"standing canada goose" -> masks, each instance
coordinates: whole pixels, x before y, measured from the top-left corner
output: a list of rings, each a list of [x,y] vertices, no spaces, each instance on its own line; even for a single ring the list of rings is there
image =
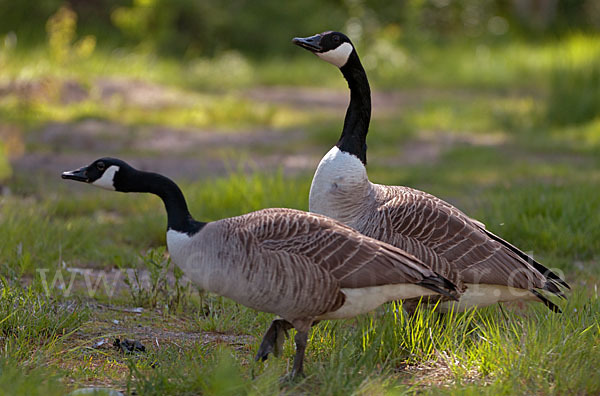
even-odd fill
[[[304,352],[310,327],[317,320],[346,318],[370,311],[388,301],[404,298],[414,298],[438,293],[451,298],[457,293],[455,286],[449,281],[432,271],[416,258],[397,248],[365,236],[334,220],[321,215],[289,209],[265,209],[240,216],[207,223],[194,220],[189,212],[182,192],[172,180],[159,174],[136,170],[122,160],[102,157],[86,167],[62,173],[62,178],[83,182],[107,189],[124,192],[143,192],[158,195],[164,203],[167,213],[167,245],[172,259],[194,283],[204,289],[229,298],[250,308],[279,315],[282,319],[274,321],[262,342],[257,359],[266,359],[269,352],[276,351],[283,333],[292,326],[298,331],[295,340],[297,350],[291,376],[302,374]]]
[[[349,38],[342,33],[329,31],[306,38],[294,38],[293,43],[310,51],[320,58],[338,67],[347,81],[350,91],[350,102],[346,112],[342,133],[337,143],[320,161],[312,181],[309,200],[309,211],[326,215],[342,222],[364,234],[402,249],[430,265],[433,270],[454,282],[463,293],[457,307],[463,310],[472,306],[484,306],[499,302],[515,300],[540,300],[553,310],[559,312],[559,308],[541,294],[539,289],[564,298],[560,286],[569,287],[559,276],[511,244],[487,230],[482,223],[469,217],[449,203],[427,193],[407,187],[378,185],[370,182],[366,170],[366,141],[371,113],[371,94],[367,76],[356,51]],[[440,309],[449,309],[449,304],[442,304]]]

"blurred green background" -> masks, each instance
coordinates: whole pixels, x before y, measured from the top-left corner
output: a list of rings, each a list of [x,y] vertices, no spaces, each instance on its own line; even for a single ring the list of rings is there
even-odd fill
[[[555,39],[574,32],[597,32],[600,27],[600,6],[594,0],[482,0],[410,0],[391,2],[376,0],[309,0],[285,4],[272,0],[228,0],[219,2],[183,0],[138,0],[130,1],[104,0],[64,2],[60,0],[18,1],[3,0],[0,4],[2,11],[0,22],[0,34],[14,33],[23,47],[43,44],[50,25],[46,22],[62,7],[69,7],[77,18],[79,34],[95,36],[102,48],[142,46],[146,50],[186,59],[202,56],[213,56],[227,50],[235,50],[253,58],[288,55],[294,52],[289,45],[289,34],[308,34],[330,28],[346,31],[357,43],[368,45],[385,38],[397,44],[441,43],[458,40],[474,42],[506,42],[510,40],[538,40]]]

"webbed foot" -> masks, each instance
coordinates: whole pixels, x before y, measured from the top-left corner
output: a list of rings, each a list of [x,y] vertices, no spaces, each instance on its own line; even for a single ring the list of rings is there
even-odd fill
[[[258,361],[260,360],[265,361],[270,353],[272,353],[277,357],[281,355],[283,343],[288,336],[288,330],[293,327],[290,323],[282,319],[276,319],[271,324],[264,336],[254,361]]]

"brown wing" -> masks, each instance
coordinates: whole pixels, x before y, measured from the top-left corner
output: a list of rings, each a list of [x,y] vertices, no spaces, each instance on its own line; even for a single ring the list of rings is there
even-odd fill
[[[250,231],[262,249],[270,251],[283,251],[289,254],[305,257],[337,279],[341,288],[356,288],[389,284],[413,283],[440,290],[446,293],[455,291],[454,286],[445,279],[441,278],[415,257],[399,249],[363,235],[353,229],[325,216],[288,209],[267,209],[244,216],[248,218],[243,228]]]
[[[365,233],[401,248],[427,262],[431,260],[432,268],[444,276],[452,272],[458,273],[464,283],[481,283],[505,285],[526,289],[539,288],[548,288],[548,279],[537,269],[526,261],[524,252],[520,255],[503,244],[499,238],[492,238],[480,222],[475,221],[453,206],[429,194],[405,187],[375,186],[378,190],[378,200],[384,204],[378,209],[378,215],[382,217],[373,223],[389,224],[387,230],[379,231],[373,227]]]

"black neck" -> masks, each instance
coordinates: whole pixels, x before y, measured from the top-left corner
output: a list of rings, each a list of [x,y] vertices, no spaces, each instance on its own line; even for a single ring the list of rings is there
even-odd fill
[[[350,56],[346,64],[340,69],[348,83],[351,94],[350,102],[345,117],[342,133],[337,145],[340,150],[347,152],[356,156],[366,165],[366,138],[369,126],[371,114],[371,93],[366,73],[355,50]]]
[[[201,229],[206,223],[199,222],[193,219],[188,209],[186,201],[182,192],[175,182],[168,178],[159,174],[135,170],[133,174],[128,176],[136,183],[127,183],[129,186],[119,188],[120,191],[129,192],[138,192],[151,193],[159,196],[164,203],[168,219],[168,229],[193,235]]]

